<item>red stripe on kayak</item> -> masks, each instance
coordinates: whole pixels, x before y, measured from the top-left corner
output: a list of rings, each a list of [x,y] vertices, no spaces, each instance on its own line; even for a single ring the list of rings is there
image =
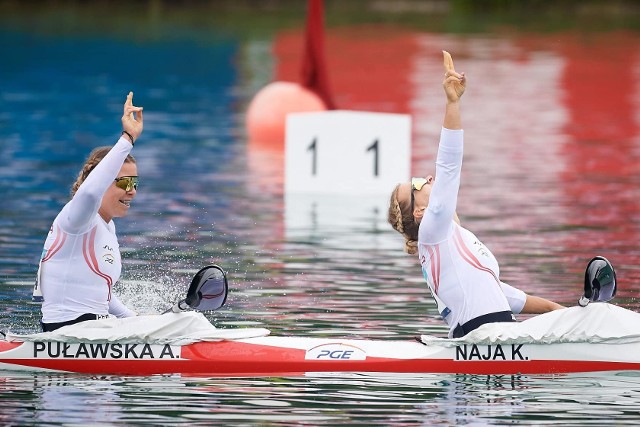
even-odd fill
[[[0,352],[2,352],[10,350],[20,346],[23,342],[14,342],[0,341]]]
[[[563,360],[559,361],[543,360],[522,362],[516,361],[454,361],[447,359],[398,359],[368,358],[364,361],[358,361],[272,360],[253,360],[249,363],[241,360],[142,360],[66,359],[8,359],[0,360],[0,364],[6,364],[57,371],[91,374],[130,375],[179,374],[231,375],[244,376],[266,376],[299,374],[309,372],[369,372],[392,373],[432,373],[488,375],[495,374],[545,374],[611,371],[640,370],[640,363],[628,362],[579,361]]]
[[[362,372],[476,374],[480,375],[499,374],[549,374],[606,371],[640,370],[640,362],[566,360],[478,361],[417,358],[411,359],[376,357],[368,357],[364,360],[305,360],[306,350],[240,342],[223,341],[214,343],[195,343],[181,348],[180,356],[172,359],[136,359],[32,358],[26,359],[0,358],[0,365],[11,365],[24,368],[37,368],[58,371],[92,374],[134,375],[171,374],[258,376],[291,375],[309,372]],[[16,347],[21,344],[3,343],[2,350]]]

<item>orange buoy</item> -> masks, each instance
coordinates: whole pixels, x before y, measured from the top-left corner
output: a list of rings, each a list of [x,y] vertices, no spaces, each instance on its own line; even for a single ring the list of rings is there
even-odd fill
[[[285,137],[286,117],[289,113],[326,111],[327,107],[320,97],[310,90],[296,83],[277,81],[267,85],[258,92],[249,105],[246,115],[246,127],[249,141],[254,144],[276,149],[284,147]]]

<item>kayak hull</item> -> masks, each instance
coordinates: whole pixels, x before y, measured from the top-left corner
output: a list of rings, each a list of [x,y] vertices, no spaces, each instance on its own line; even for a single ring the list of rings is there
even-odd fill
[[[0,342],[0,369],[25,371],[69,372],[89,374],[130,375],[181,374],[216,376],[280,376],[301,374],[310,372],[429,373],[469,374],[544,374],[609,371],[640,370],[640,343],[614,344],[607,343],[501,344],[467,344],[441,346],[412,341],[361,340],[266,336],[257,338],[208,342],[200,342],[184,345],[113,342],[77,342],[69,343],[52,341]]]

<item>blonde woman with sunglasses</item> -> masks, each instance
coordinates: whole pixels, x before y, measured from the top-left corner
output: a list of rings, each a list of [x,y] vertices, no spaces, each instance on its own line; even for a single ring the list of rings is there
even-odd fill
[[[42,253],[33,300],[42,301],[42,328],[44,332],[52,331],[63,326],[108,316],[125,317],[136,316],[134,312],[121,303],[113,292],[113,286],[119,279],[121,271],[121,258],[113,218],[126,216],[136,194],[138,183],[136,160],[129,154],[143,129],[142,107],[133,106],[131,91],[126,98],[122,120],[122,135],[113,147],[101,147],[92,151],[71,190],[71,199],[56,217],[51,227]]]
[[[463,336],[485,323],[515,321],[513,313],[543,313],[564,307],[551,301],[529,295],[499,280],[499,264],[488,248],[471,232],[461,226],[456,210],[463,154],[463,134],[460,110],[460,100],[466,87],[467,80],[465,74],[456,72],[450,54],[443,51],[445,73],[443,85],[446,96],[445,114],[436,161],[436,177],[412,178],[411,182],[397,185],[391,194],[388,219],[393,228],[405,237],[405,251],[411,254],[417,254],[426,280],[441,315],[450,328],[449,337],[455,338]]]

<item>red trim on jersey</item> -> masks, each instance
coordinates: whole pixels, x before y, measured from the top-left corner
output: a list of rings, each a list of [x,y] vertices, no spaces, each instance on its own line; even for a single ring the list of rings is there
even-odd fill
[[[431,272],[432,278],[434,285],[434,293],[437,294],[439,286],[440,266],[440,255],[439,246],[432,247],[428,246],[426,248],[428,251],[430,256]]]
[[[83,254],[85,261],[89,267],[94,273],[100,277],[104,278],[107,283],[108,289],[108,296],[107,300],[110,301],[111,297],[112,279],[110,276],[100,271],[98,261],[95,252],[95,237],[97,230],[97,225],[87,234],[83,235]]]
[[[66,240],[67,234],[61,230],[59,226],[56,226],[56,237],[53,243],[42,260],[42,262],[46,262],[51,258],[61,249],[64,244]]]
[[[462,236],[458,227],[455,227],[454,240],[456,247],[464,260],[475,268],[488,273],[492,275],[498,284],[500,283],[499,280],[494,271],[482,265],[481,263],[464,243]]]

